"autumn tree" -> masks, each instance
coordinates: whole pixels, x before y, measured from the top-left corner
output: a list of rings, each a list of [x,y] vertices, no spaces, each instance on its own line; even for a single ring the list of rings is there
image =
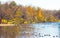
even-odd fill
[[[39,22],[44,22],[44,14],[42,9],[38,7],[37,11],[37,15]]]

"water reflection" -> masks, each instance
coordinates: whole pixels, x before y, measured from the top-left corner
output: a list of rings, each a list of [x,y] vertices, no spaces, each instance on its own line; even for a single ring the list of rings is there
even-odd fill
[[[0,33],[0,36],[1,36],[0,38],[59,38],[60,37],[59,33],[60,34],[60,23],[38,23],[38,24],[27,24],[27,25],[22,24],[21,27],[19,26],[18,30],[20,31],[19,33],[16,33],[16,30],[13,29],[13,27],[15,28],[16,27],[17,30],[17,26],[8,27],[8,29],[7,30],[5,30],[5,32],[0,31],[0,32],[2,32],[2,33]],[[11,32],[9,32],[11,30]],[[3,35],[1,35],[1,34],[3,34]],[[6,35],[6,36],[3,36]],[[12,35],[13,34],[13,36]],[[18,34],[20,34],[18,35]],[[15,36],[13,37],[13,36]],[[13,30],[12,29],[13,29]],[[11,34],[12,33],[12,34]]]
[[[34,28],[32,32],[28,32],[27,31],[24,33],[25,35],[22,35],[22,37],[21,38],[59,38],[59,33],[60,33],[59,31],[59,28],[60,28],[60,23],[39,23],[39,24],[31,24],[32,28]],[[26,34],[29,33],[30,35]],[[27,29],[29,29],[27,28]],[[27,32],[27,33],[26,32]]]
[[[35,38],[37,38],[37,37],[40,38],[41,37],[41,38],[59,38],[59,27],[60,27],[60,23],[41,23],[41,24],[33,24],[34,27],[35,29],[34,32],[36,32],[36,37]],[[40,32],[40,35],[39,35]],[[41,36],[39,37],[39,36]]]

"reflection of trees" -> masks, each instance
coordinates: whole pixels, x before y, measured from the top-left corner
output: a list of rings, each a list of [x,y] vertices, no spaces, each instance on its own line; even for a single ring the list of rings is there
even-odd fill
[[[14,26],[0,26],[0,37],[3,36],[5,38],[16,38],[16,36],[23,36],[25,34],[22,35],[23,32],[27,32],[29,33],[25,35],[28,37],[32,35],[30,34],[33,30],[33,27],[31,25],[27,24],[22,24],[20,25],[16,26],[18,25]]]
[[[26,38],[28,38],[31,37],[32,34],[31,33],[34,31],[34,29],[33,26],[29,24],[22,24],[22,27],[23,29],[22,30],[23,30],[23,33],[25,33],[25,35],[24,34],[22,35],[23,37],[26,36]],[[24,35],[24,36],[23,35]]]

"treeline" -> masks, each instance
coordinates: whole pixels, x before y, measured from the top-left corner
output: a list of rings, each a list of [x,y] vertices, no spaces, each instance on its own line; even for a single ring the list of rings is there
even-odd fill
[[[7,3],[3,4],[0,3],[0,24],[28,24],[35,23],[48,22],[60,22],[60,10],[46,10],[42,9],[39,7],[36,8],[31,6],[27,6],[17,5],[13,0],[11,3]]]

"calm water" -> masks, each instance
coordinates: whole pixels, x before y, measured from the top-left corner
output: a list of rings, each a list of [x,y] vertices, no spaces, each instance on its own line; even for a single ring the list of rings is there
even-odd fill
[[[31,32],[27,32],[27,31],[23,33],[30,33],[32,35],[28,36],[24,35],[25,36],[21,36],[21,38],[59,38],[60,36],[59,34],[60,32],[59,28],[60,30],[60,23],[54,22],[56,23],[42,23],[34,24],[30,24],[33,26],[31,27],[35,29]]]
[[[16,38],[60,38],[60,23],[58,22],[51,23],[53,22],[49,23],[51,22],[47,23],[43,23],[31,24],[29,25],[28,23],[29,27],[27,26],[25,26],[25,29],[23,25],[22,28],[23,32],[19,32],[22,34],[20,36],[16,36]],[[6,38],[2,36],[1,36],[1,38]],[[7,35],[7,37],[8,37],[8,36]]]

